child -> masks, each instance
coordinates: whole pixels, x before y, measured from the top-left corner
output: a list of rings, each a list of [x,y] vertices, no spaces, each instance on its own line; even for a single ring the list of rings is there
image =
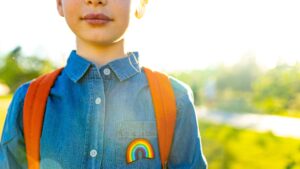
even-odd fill
[[[138,52],[124,52],[124,36],[131,19],[143,17],[147,0],[93,0],[57,0],[57,7],[59,14],[65,18],[67,23],[76,36],[76,50],[71,51],[66,65],[55,81],[49,93],[43,119],[42,131],[40,139],[40,160],[39,165],[41,169],[113,169],[118,168],[123,169],[130,168],[150,169],[162,168],[158,138],[157,124],[148,83],[144,70],[138,61],[139,57]],[[200,137],[193,102],[193,93],[188,85],[170,76],[170,80],[176,99],[176,122],[171,149],[166,166],[171,169],[204,169],[208,167],[202,151]],[[25,97],[31,81],[20,86],[15,93],[8,110],[1,140],[0,159],[0,169],[18,169],[28,168],[24,138],[23,109]],[[131,152],[127,151],[137,141],[146,148],[138,147]],[[136,151],[135,158],[128,158],[128,154],[133,153]],[[31,121],[34,126],[37,121]]]

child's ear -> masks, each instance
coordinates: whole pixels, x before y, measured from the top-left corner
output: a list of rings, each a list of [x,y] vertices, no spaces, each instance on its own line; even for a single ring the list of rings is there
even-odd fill
[[[56,0],[57,4],[57,9],[60,16],[64,17],[64,14],[62,6],[62,0]]]

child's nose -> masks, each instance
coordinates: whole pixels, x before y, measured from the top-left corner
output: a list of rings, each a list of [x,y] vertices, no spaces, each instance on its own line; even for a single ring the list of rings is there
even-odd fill
[[[92,5],[105,5],[107,0],[85,0],[87,4]]]

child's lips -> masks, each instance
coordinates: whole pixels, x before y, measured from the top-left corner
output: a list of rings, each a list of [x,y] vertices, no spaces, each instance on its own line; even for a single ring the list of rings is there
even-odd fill
[[[90,24],[96,25],[108,23],[109,22],[114,20],[102,13],[91,13],[89,14],[88,14],[81,18],[83,20]]]

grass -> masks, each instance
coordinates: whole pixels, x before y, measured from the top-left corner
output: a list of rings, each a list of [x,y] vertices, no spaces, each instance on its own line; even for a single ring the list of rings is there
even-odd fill
[[[0,136],[2,135],[2,131],[4,123],[7,110],[10,102],[11,102],[12,96],[13,95],[9,95],[5,96],[1,96],[0,99]]]
[[[272,133],[258,133],[254,131],[242,129],[238,129],[225,125],[218,125],[203,121],[199,121],[199,125],[204,153],[207,159],[210,169],[259,169],[300,169],[300,140],[291,138],[286,138],[274,136]]]

